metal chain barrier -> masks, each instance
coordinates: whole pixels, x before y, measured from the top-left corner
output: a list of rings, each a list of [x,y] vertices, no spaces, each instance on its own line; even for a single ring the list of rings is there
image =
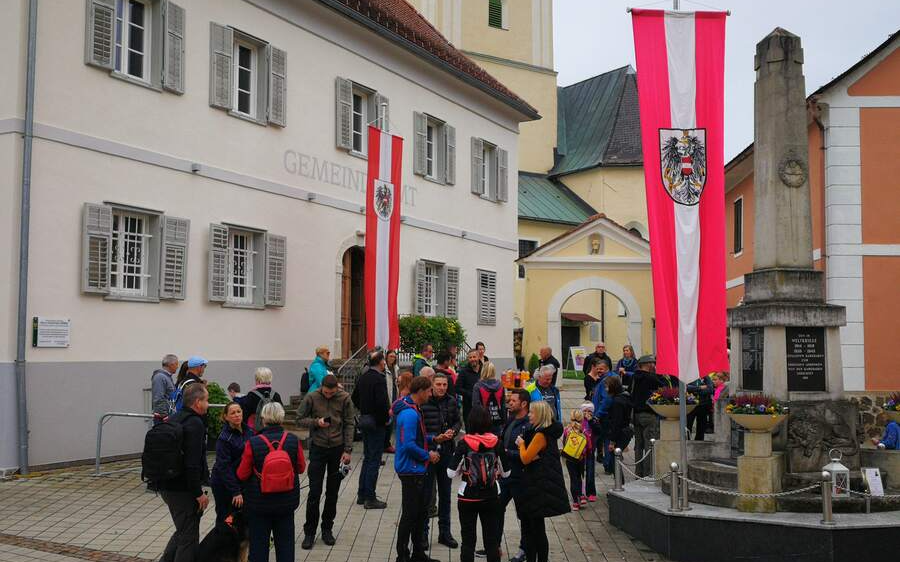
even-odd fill
[[[878,496],[872,494],[868,492],[860,492],[852,490],[849,490],[849,494],[853,495],[870,498],[878,498],[890,500],[896,500],[900,499],[900,494],[886,494]]]
[[[652,448],[646,451],[642,458],[638,460],[633,463],[629,463],[623,460],[619,461],[623,466],[636,467],[646,459],[650,457],[652,453]]]
[[[820,489],[821,485],[819,483],[797,489],[774,493],[765,493],[755,494],[745,493],[724,489],[694,481],[682,475],[683,479],[692,485],[702,489],[734,497],[757,498],[772,498],[785,497],[811,491]]]
[[[634,479],[647,482],[660,482],[669,478],[670,478],[670,473],[666,473],[662,476],[657,478],[649,477],[643,477],[639,476],[628,468],[627,463],[622,461],[618,461],[621,468],[626,473]]]

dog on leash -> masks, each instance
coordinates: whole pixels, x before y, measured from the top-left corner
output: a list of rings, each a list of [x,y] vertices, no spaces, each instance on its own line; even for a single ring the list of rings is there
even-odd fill
[[[224,522],[218,524],[204,537],[199,546],[197,558],[197,562],[247,562],[249,549],[249,532],[245,517],[242,512],[238,511],[229,515]]]

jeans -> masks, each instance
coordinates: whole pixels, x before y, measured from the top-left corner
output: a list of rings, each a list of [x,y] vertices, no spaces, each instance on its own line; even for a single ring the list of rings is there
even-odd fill
[[[635,450],[634,451],[636,461],[642,458],[650,446],[650,440],[658,438],[659,434],[659,426],[658,417],[653,412],[636,412],[633,419],[634,429]],[[640,476],[649,476],[653,470],[650,457],[638,464],[636,473]]]
[[[294,525],[294,512],[271,514],[248,513],[249,539],[249,555],[248,562],[269,562],[269,542],[270,534],[273,538],[277,562],[294,562],[295,550]]]
[[[358,497],[367,500],[372,500],[376,499],[376,488],[381,459],[384,451],[384,444],[386,427],[376,427],[375,429],[362,431],[364,454],[359,477]]]
[[[327,448],[311,445],[309,453],[309,464],[308,473],[309,489],[306,510],[306,520],[304,526],[304,535],[315,535],[319,519],[319,505],[323,487],[323,480],[325,481],[326,491],[324,508],[321,514],[322,530],[329,530],[333,528],[339,489],[341,480],[339,470],[340,460],[343,454],[343,446]]]
[[[522,519],[523,531],[528,537],[526,552],[526,558],[527,562],[548,562],[549,552],[549,545],[545,527],[545,519],[541,517],[529,518]]]
[[[199,505],[191,492],[177,492],[161,491],[161,497],[168,507],[175,527],[175,531],[167,544],[159,562],[194,562],[199,544],[199,527],[202,514],[199,510]]]
[[[580,498],[583,494],[583,476],[585,464],[594,464],[592,458],[586,458],[587,462],[583,461],[576,461],[566,458],[565,463],[568,472],[570,484],[570,491],[573,503],[578,503]]]
[[[585,495],[590,496],[596,496],[597,494],[595,478],[596,464],[594,461],[595,450],[592,448],[588,453],[587,461],[585,463],[585,473],[584,477],[585,485]]]
[[[424,527],[427,514],[426,510],[427,500],[424,496],[425,482],[426,478],[424,475],[418,476],[405,475],[400,477],[402,494],[401,513],[398,525],[396,550],[398,560],[403,561],[410,560],[410,542],[412,538],[412,557],[417,559],[425,556],[424,544],[421,538],[424,532]]]
[[[218,525],[224,522],[225,518],[235,510],[232,504],[233,498],[233,494],[227,490],[224,486],[212,484],[211,487],[215,504],[216,520],[216,524]]]
[[[513,500],[514,490],[520,487],[523,484],[519,478],[512,477],[500,480],[500,487],[499,506],[497,511],[498,529],[498,542],[503,535],[505,523],[505,515],[506,509],[511,500]],[[520,532],[519,548],[522,552],[526,551],[526,537],[524,532]],[[520,520],[520,531],[522,526]]]
[[[460,562],[473,562],[476,543],[476,522],[480,518],[484,546],[487,562],[500,562],[500,537],[495,519],[499,511],[499,500],[495,499],[479,501],[458,501],[458,508],[460,523],[461,541]]]
[[[609,450],[609,444],[610,442],[608,438],[604,438],[601,442],[602,449],[598,452],[598,456],[602,461],[606,474],[612,474],[614,470],[614,459],[615,461],[614,452]]]
[[[430,506],[433,502],[434,481],[436,481],[438,506],[438,527],[440,536],[449,536],[451,532],[450,528],[452,481],[446,471],[452,455],[441,451],[441,458],[438,463],[430,465],[427,473],[424,492],[428,497],[425,505]],[[424,533],[424,539],[428,545],[429,524],[430,519],[426,517]]]

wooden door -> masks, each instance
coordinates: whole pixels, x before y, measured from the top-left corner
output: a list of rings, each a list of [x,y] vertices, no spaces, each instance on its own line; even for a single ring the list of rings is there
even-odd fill
[[[352,248],[346,251],[342,259],[341,307],[341,344],[340,357],[346,359],[350,357],[353,351],[351,348],[351,292],[352,264]]]

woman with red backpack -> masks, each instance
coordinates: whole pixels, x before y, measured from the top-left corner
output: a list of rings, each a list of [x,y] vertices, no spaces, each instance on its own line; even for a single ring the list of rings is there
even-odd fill
[[[507,419],[505,389],[497,376],[495,367],[493,363],[487,362],[481,368],[480,380],[474,386],[472,393],[472,408],[479,406],[487,411],[491,419],[491,432],[496,435],[500,435]]]
[[[285,413],[282,405],[271,401],[260,409],[264,428],[246,443],[237,474],[239,479],[246,482],[244,489],[244,507],[248,520],[250,544],[249,553],[249,562],[267,562],[269,558],[269,538],[273,536],[277,562],[293,562],[295,554],[294,525],[294,514],[300,503],[299,475],[305,471],[306,465],[302,447],[297,437],[282,428]]]
[[[470,562],[474,560],[476,541],[476,522],[480,519],[487,562],[500,562],[500,529],[496,522],[500,514],[499,491],[499,479],[510,475],[504,468],[506,457],[504,448],[497,435],[491,432],[491,416],[486,410],[476,405],[471,412],[467,421],[468,433],[458,442],[446,473],[452,478],[461,475],[462,479],[458,492],[458,508],[462,541],[461,545],[460,562]]]

